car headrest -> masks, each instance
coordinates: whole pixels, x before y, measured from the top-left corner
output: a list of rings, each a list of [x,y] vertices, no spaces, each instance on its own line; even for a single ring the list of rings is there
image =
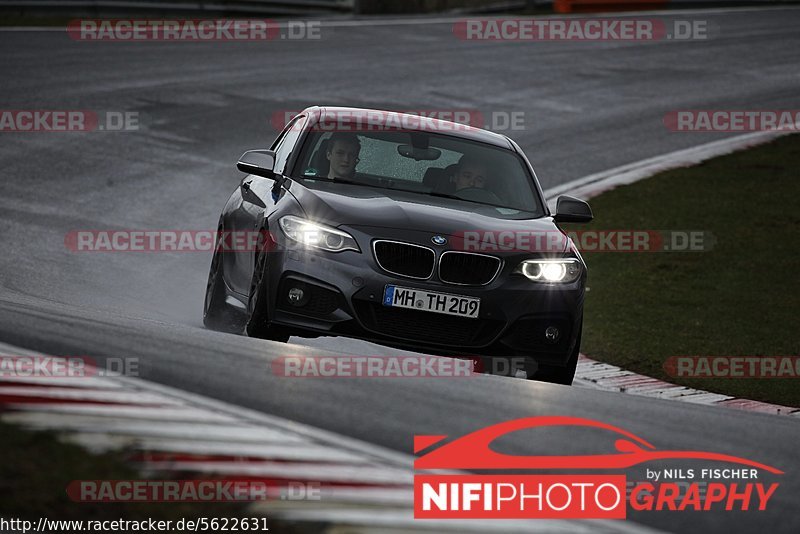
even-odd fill
[[[441,181],[446,178],[445,169],[433,167],[427,169],[423,178],[423,184],[428,187],[435,189],[440,185]]]
[[[432,167],[427,170],[423,178],[423,184],[436,192],[449,194],[453,192],[455,186],[451,181],[451,179],[458,167],[458,164],[453,164],[443,169],[441,168]]]
[[[330,163],[327,158],[327,151],[329,140],[327,139],[322,141],[311,159],[311,167],[317,170],[317,175],[320,176],[327,175],[329,171],[329,167]]]

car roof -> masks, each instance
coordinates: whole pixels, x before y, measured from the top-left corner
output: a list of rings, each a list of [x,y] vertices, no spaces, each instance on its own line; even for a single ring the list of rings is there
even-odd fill
[[[514,151],[514,145],[508,137],[490,131],[436,118],[426,118],[429,123],[434,125],[434,131],[439,131],[443,134],[492,145]],[[324,119],[331,120],[344,115],[354,119],[367,118],[369,113],[380,113],[386,116],[387,121],[400,122],[405,118],[413,118],[418,120],[419,116],[412,114],[386,110],[346,107],[315,106],[305,109],[302,113],[307,114],[310,120],[308,126],[312,127]]]

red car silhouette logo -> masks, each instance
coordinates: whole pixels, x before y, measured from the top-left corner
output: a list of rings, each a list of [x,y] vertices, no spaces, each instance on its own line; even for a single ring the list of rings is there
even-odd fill
[[[698,459],[733,463],[765,470],[775,474],[783,474],[782,470],[757,462],[739,457],[710,452],[694,451],[657,450],[652,444],[633,434],[615,426],[584,418],[561,416],[546,416],[519,419],[501,423],[478,430],[439,447],[417,458],[414,463],[415,469],[495,470],[547,469],[621,469],[656,460],[675,459]],[[613,431],[621,436],[614,442],[617,453],[609,454],[561,456],[517,456],[500,453],[490,449],[491,443],[502,436],[519,430],[555,426],[588,427]],[[447,438],[443,435],[421,435],[414,438],[414,452],[418,453]]]

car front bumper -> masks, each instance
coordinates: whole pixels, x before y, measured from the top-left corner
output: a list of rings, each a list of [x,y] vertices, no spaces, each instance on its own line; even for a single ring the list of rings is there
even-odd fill
[[[434,274],[429,280],[416,280],[389,274],[378,266],[370,245],[374,235],[348,229],[359,242],[363,252],[348,251],[337,253],[302,248],[286,243],[270,253],[268,272],[271,304],[269,321],[289,328],[294,335],[305,336],[328,335],[354,337],[396,347],[441,355],[462,356],[525,357],[538,363],[559,366],[565,365],[573,351],[582,318],[585,280],[585,272],[579,280],[564,285],[534,283],[523,276],[510,274],[520,261],[531,256],[519,255],[504,256],[501,271],[490,284],[483,286],[460,286],[441,282]],[[467,318],[425,311],[383,306],[383,296],[386,285],[392,285],[481,298],[479,318]],[[293,288],[301,288],[305,297],[301,302],[291,303],[287,293]],[[544,331],[551,326],[558,328],[559,336],[555,341],[545,339]],[[414,243],[423,238],[404,231],[404,241]]]

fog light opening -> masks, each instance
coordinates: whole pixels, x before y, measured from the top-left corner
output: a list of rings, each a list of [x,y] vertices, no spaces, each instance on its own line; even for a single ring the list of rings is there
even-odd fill
[[[557,343],[560,337],[560,332],[558,328],[554,326],[549,326],[545,331],[545,339],[547,343],[552,344]]]
[[[307,293],[303,288],[299,287],[293,287],[288,290],[287,295],[287,300],[292,306],[299,307],[305,306],[309,302],[309,297]]]

